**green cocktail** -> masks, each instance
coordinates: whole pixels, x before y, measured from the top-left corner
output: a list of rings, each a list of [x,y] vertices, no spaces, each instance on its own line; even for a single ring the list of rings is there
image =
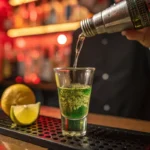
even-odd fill
[[[89,104],[90,97],[91,93],[91,87],[87,85],[75,84],[73,84],[69,86],[71,87],[64,88],[62,87],[58,88],[59,101],[61,110],[63,116],[68,118],[69,119],[79,119],[84,117],[88,114]]]
[[[79,68],[75,67],[77,68],[54,68],[55,74],[56,83],[58,90],[59,104],[61,115],[62,134],[65,136],[83,136],[86,134],[87,130],[87,119],[89,108],[90,99],[94,74],[95,68]]]
[[[69,132],[70,131],[74,131],[77,135],[78,130],[80,132],[82,131],[83,133],[85,129],[86,132],[86,117],[88,113],[89,107],[90,98],[91,92],[91,86],[87,85],[77,84],[72,84],[68,86],[70,87],[58,87],[59,103],[61,111],[62,117],[63,118],[66,120],[67,118],[67,122],[62,121],[62,122],[67,123],[68,134]],[[61,125],[66,127],[66,124],[63,124]],[[69,134],[73,134],[75,133],[71,133]],[[63,132],[65,132],[64,130]]]

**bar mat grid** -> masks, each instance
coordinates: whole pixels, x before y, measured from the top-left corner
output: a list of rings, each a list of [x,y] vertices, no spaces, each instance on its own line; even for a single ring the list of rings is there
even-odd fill
[[[0,134],[6,135],[14,138],[35,144],[41,146],[48,148],[50,149],[48,150],[150,150],[150,134],[146,133],[138,132],[127,130],[113,128],[101,126],[88,124],[88,131],[86,136],[82,137],[65,137],[62,135],[61,128],[61,123],[60,119],[52,118],[51,117],[39,116],[39,117],[36,122],[32,125],[24,127],[19,127],[11,128],[12,122],[4,113],[0,111]]]

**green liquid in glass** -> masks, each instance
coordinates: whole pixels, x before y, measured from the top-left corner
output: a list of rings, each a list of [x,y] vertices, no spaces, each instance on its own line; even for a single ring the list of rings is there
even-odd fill
[[[89,108],[89,104],[91,92],[91,86],[79,84],[72,84],[68,87],[59,87],[58,89],[59,101],[61,112],[63,116],[69,119],[80,119],[85,117],[86,116],[87,116]]]

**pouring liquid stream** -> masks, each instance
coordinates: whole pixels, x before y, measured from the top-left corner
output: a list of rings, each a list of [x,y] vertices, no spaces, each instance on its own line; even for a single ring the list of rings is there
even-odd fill
[[[76,46],[75,54],[75,58],[73,66],[73,68],[76,68],[77,66],[78,60],[81,50],[82,49],[85,38],[85,36],[81,33],[78,38],[78,40]]]
[[[78,37],[78,39],[76,45],[75,54],[75,58],[73,66],[74,69],[73,74],[73,82],[75,82],[75,84],[77,79],[76,78],[76,71],[78,60],[81,50],[82,49],[85,38],[85,36],[81,33]]]

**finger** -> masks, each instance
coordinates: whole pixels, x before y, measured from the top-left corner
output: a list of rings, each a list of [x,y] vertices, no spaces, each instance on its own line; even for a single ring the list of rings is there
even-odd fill
[[[134,40],[141,41],[142,40],[144,35],[143,34],[142,32],[134,30],[127,30],[129,31],[124,31],[123,30],[122,35],[127,37],[128,40]]]
[[[115,3],[118,3],[123,0],[115,0]]]

